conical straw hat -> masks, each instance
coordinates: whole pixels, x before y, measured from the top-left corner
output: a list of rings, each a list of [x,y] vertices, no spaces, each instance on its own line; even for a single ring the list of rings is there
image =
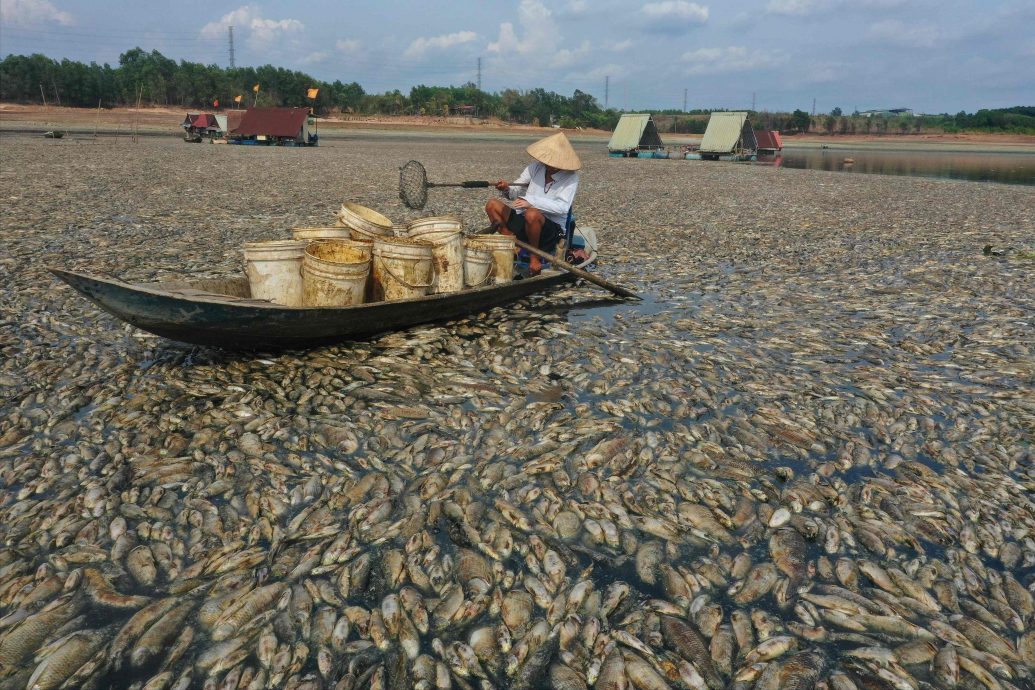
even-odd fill
[[[565,171],[573,171],[581,169],[581,161],[563,132],[559,132],[531,144],[526,150],[528,154],[541,163]]]

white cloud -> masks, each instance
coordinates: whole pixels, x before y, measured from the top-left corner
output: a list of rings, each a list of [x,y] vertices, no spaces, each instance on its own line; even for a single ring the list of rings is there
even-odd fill
[[[513,23],[505,22],[500,25],[500,32],[497,41],[489,44],[487,48],[489,52],[505,56],[519,55],[540,64],[546,64],[553,61],[559,44],[562,38],[550,11],[540,0],[522,0],[518,13],[518,23],[522,31],[522,36],[518,36]]]
[[[326,61],[330,57],[329,53],[322,51],[318,51],[309,54],[300,59],[300,63],[304,65],[318,64]]]
[[[356,39],[338,39],[335,44],[335,48],[340,52],[349,55],[351,55],[359,53],[362,45],[360,41]]]
[[[74,24],[72,15],[58,9],[48,0],[3,0],[0,4],[0,22],[12,26],[29,26],[54,22],[66,26]]]
[[[611,47],[612,52],[624,52],[630,49],[633,45],[633,41],[630,39],[625,39],[625,40],[615,43]]]
[[[750,51],[742,46],[729,46],[724,48],[702,48],[684,53],[682,57],[684,61],[692,63],[686,73],[692,75],[701,75],[748,71],[766,70],[782,65],[788,61],[787,55],[781,51],[768,52],[761,50]]]
[[[223,38],[227,33],[228,27],[233,26],[235,30],[245,34],[252,48],[262,48],[270,45],[289,34],[297,34],[305,28],[301,21],[292,18],[276,20],[263,17],[260,9],[252,5],[244,5],[226,14],[218,21],[207,23],[200,31],[203,38]]]
[[[888,43],[903,46],[928,48],[932,47],[937,43],[939,36],[938,31],[932,27],[926,26],[909,25],[897,20],[890,19],[874,23],[869,30],[869,35],[874,39]]]
[[[766,7],[766,11],[771,14],[794,16],[806,16],[818,14],[827,11],[832,8],[833,3],[829,0],[770,0]]]
[[[602,89],[605,78],[610,77],[615,83],[627,76],[630,72],[627,65],[622,65],[615,63],[609,63],[584,71],[570,73],[566,75],[566,80],[581,82]],[[603,106],[603,94],[601,94],[598,99]],[[585,86],[582,90],[586,90]]]
[[[709,8],[684,0],[665,0],[661,2],[646,3],[641,9],[642,13],[654,21],[678,22],[685,24],[695,23],[702,24],[707,21],[709,14]]]
[[[263,44],[267,44],[273,42],[281,33],[290,33],[302,31],[304,27],[303,23],[295,19],[270,20],[270,19],[254,18],[250,25],[253,40]]]
[[[472,31],[462,31],[454,33],[427,38],[422,37],[414,40],[402,55],[407,58],[419,59],[424,57],[428,52],[445,50],[457,45],[474,41],[478,35]]]

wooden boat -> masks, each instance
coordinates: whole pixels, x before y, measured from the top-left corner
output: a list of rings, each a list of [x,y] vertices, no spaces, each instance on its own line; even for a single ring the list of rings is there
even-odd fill
[[[429,322],[450,320],[509,303],[524,297],[575,280],[575,275],[555,269],[545,269],[539,276],[514,280],[508,283],[410,299],[339,307],[289,307],[251,298],[248,280],[244,276],[186,282],[174,281],[137,284],[52,267],[52,273],[104,310],[138,328],[170,339],[192,344],[249,350],[299,349],[360,338]],[[594,254],[578,267],[586,268],[596,260]]]

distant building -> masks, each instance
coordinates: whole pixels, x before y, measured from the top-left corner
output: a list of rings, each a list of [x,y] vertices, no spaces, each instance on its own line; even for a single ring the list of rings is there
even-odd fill
[[[711,115],[699,149],[701,158],[715,160],[737,160],[754,155],[758,147],[754,131],[749,120],[747,112],[715,112]]]
[[[632,154],[634,158],[637,151],[652,151],[664,148],[657,128],[650,114],[623,114],[616,127],[608,144],[609,154],[620,156]]]
[[[229,135],[231,143],[299,146],[317,146],[318,137],[314,129],[315,121],[310,115],[308,108],[289,108],[269,107],[267,108],[248,108],[238,125],[230,130]]]
[[[783,149],[782,139],[778,131],[772,130],[759,130],[754,132],[757,146],[758,153],[775,153]]]
[[[181,126],[184,130],[184,140],[190,142],[199,142],[206,138],[216,138],[222,136],[225,131],[225,127],[221,127],[216,115],[209,113],[194,113],[188,112]]]
[[[880,109],[863,111],[858,114],[864,117],[894,117],[904,115],[913,116],[913,110],[908,108],[892,108],[890,109]]]
[[[464,105],[450,106],[450,115],[468,117],[479,117],[477,106],[464,104]]]

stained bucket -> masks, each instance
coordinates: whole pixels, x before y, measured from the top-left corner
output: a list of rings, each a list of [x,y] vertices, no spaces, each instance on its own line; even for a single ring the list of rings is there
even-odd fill
[[[508,283],[513,279],[515,248],[514,240],[512,236],[500,234],[489,234],[485,235],[478,235],[468,238],[469,242],[480,247],[484,247],[492,251],[494,259],[493,276],[495,283]]]
[[[493,252],[483,244],[473,243],[469,239],[465,241],[464,280],[466,287],[479,287],[485,285],[491,281],[492,277],[494,262]]]
[[[312,241],[306,248],[303,263],[303,301],[305,306],[344,306],[364,303],[370,271],[372,244],[347,240]]]
[[[408,224],[408,233],[410,237],[428,242],[432,245],[434,282],[429,292],[433,294],[457,292],[464,288],[464,247],[461,220],[452,216],[442,216],[418,219]]]
[[[302,285],[301,268],[306,242],[297,240],[271,241],[244,243],[243,248],[247,276],[249,281],[251,296],[256,299],[264,299],[285,306],[302,306]]]
[[[342,240],[349,239],[350,235],[350,229],[345,226],[329,226],[327,227],[296,227],[291,229],[293,239],[309,241],[338,239],[336,240]]]
[[[338,220],[353,230],[352,238],[356,239],[358,235],[362,237],[368,237],[372,241],[378,237],[392,234],[392,221],[385,216],[369,208],[350,202],[345,202],[337,213]]]
[[[426,295],[432,283],[433,274],[432,248],[429,243],[411,238],[382,237],[375,241],[373,247],[372,272],[372,290],[374,300],[383,300],[387,301],[411,298]]]

